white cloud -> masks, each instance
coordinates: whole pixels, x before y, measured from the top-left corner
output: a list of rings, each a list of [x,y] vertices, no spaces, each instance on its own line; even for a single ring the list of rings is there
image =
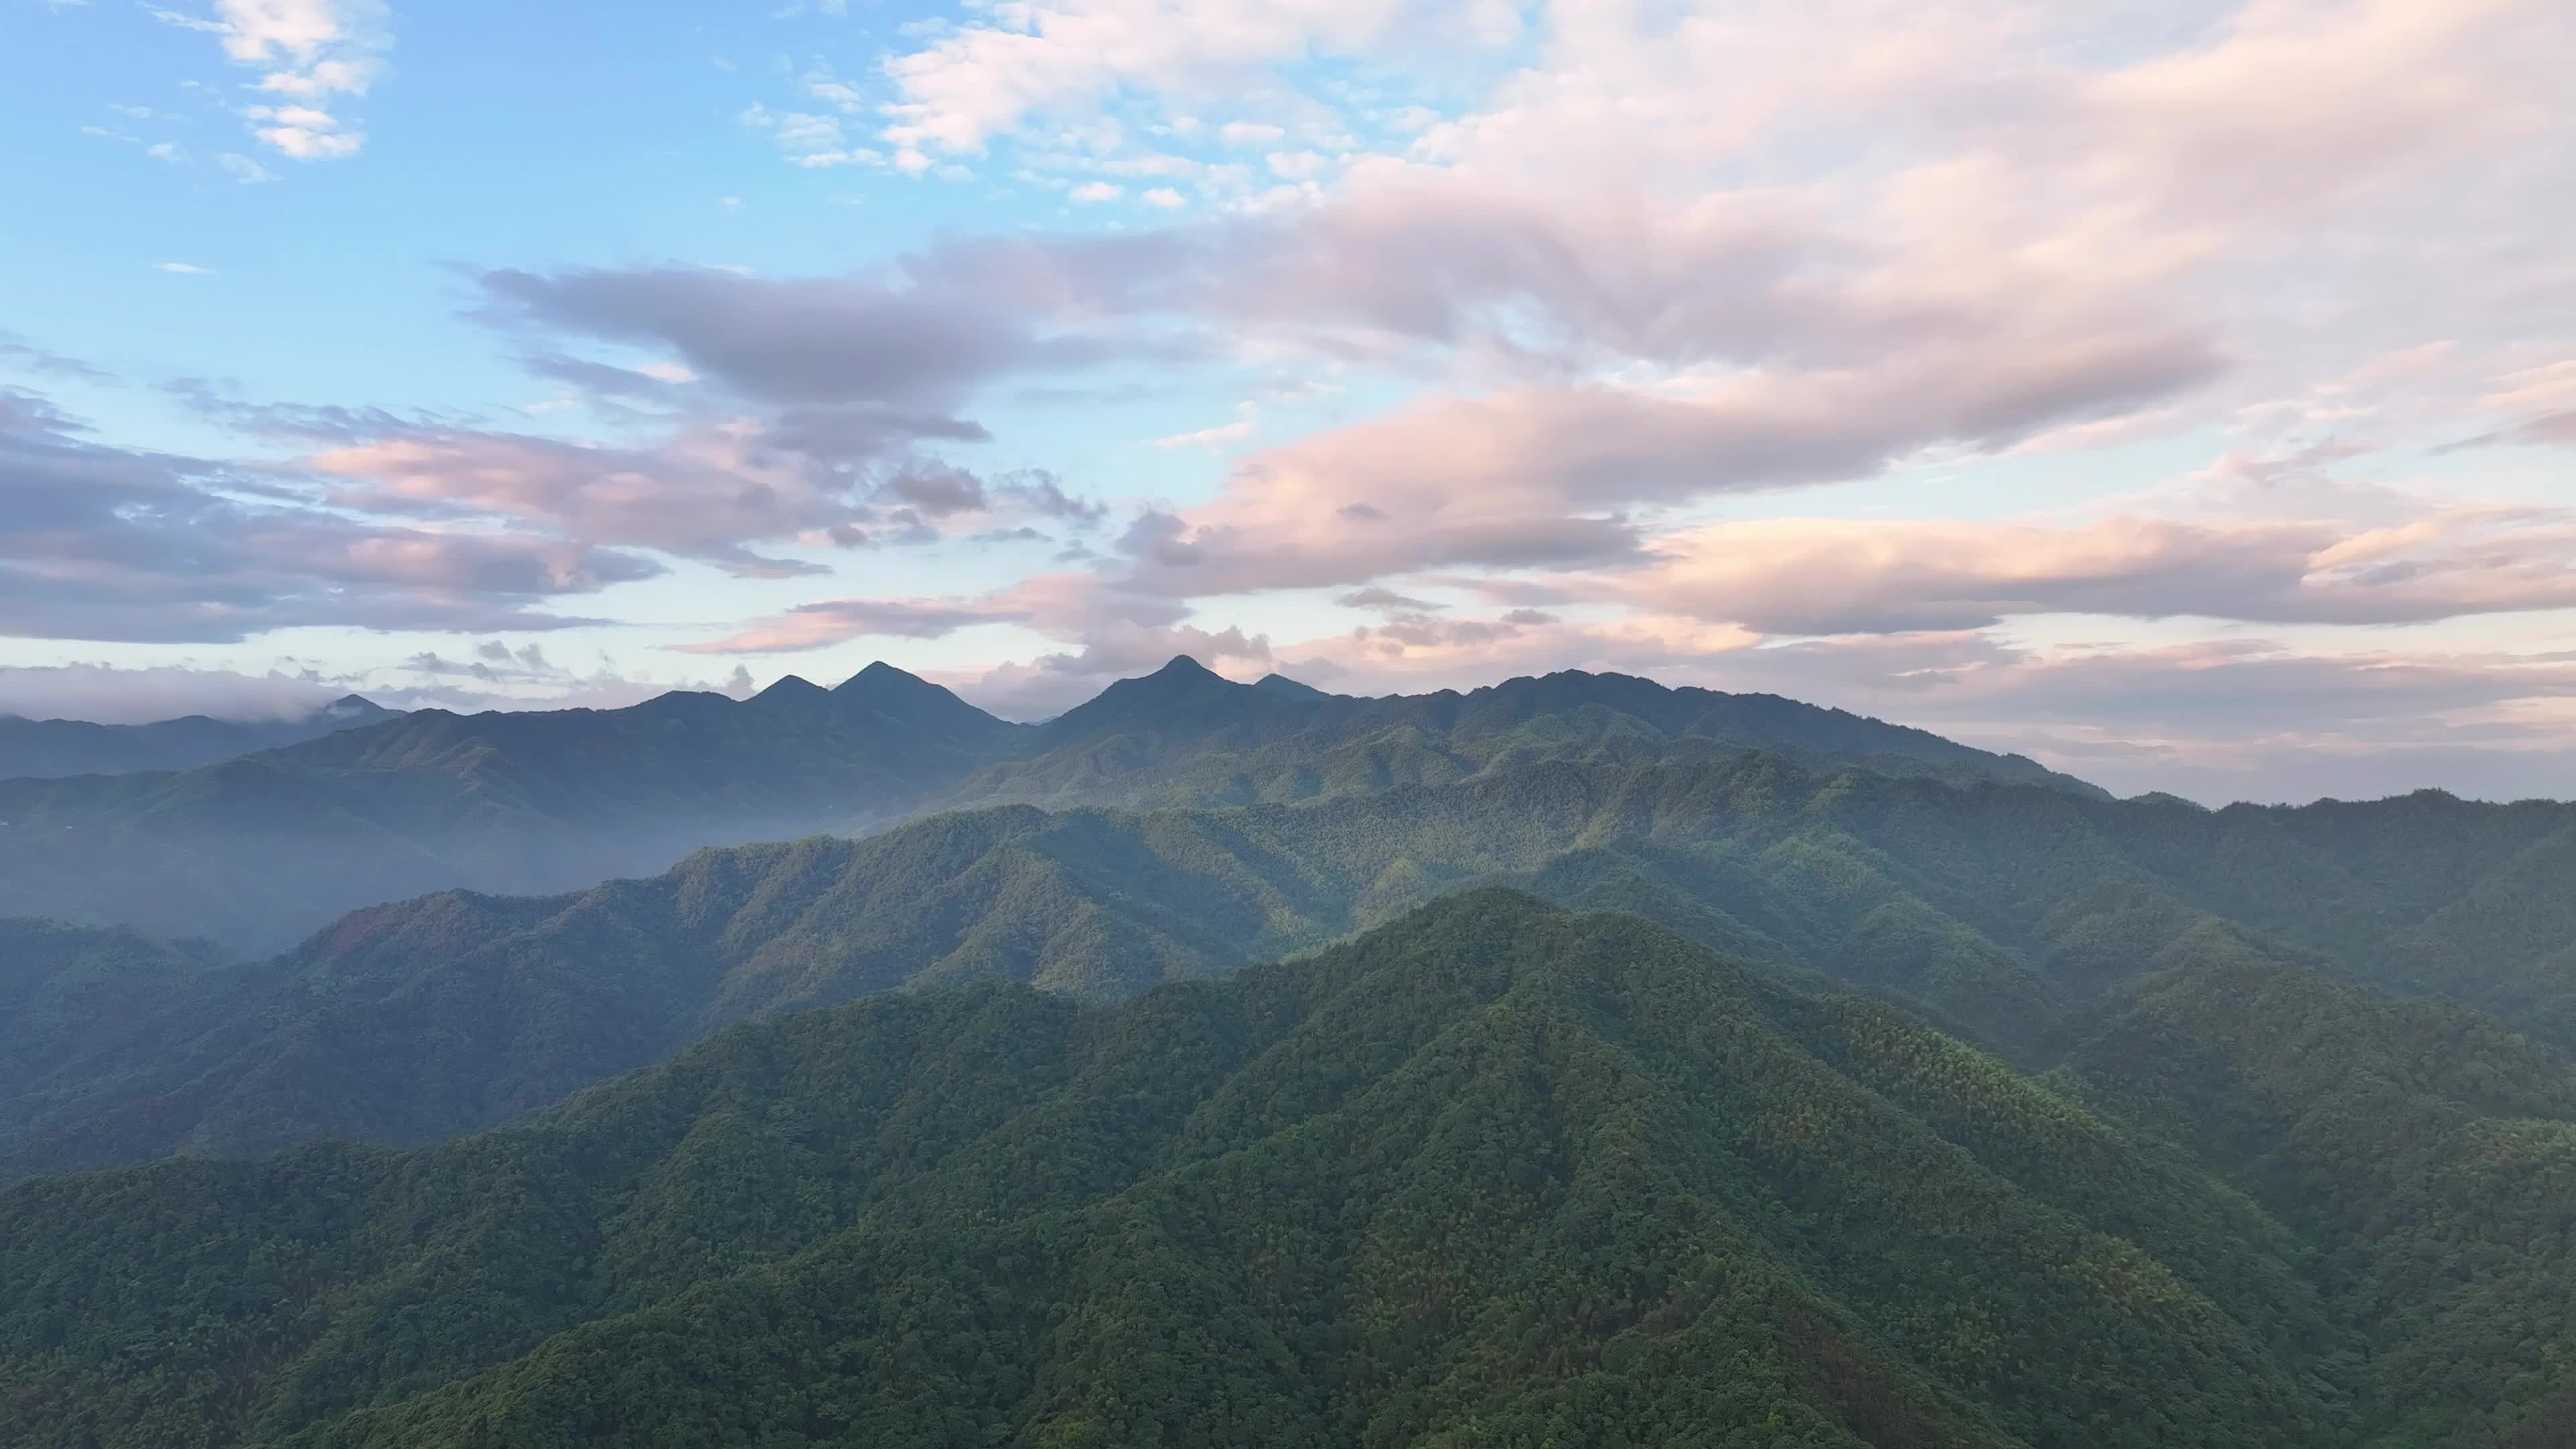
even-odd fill
[[[164,272],[187,275],[212,275],[212,269],[192,264],[181,262],[166,261],[154,264],[156,269]]]
[[[273,125],[256,129],[254,134],[281,153],[298,160],[336,159],[354,155],[363,146],[364,136],[360,133],[316,129],[293,125]]]
[[[883,69],[896,88],[886,139],[896,144],[972,153],[1031,116],[1083,112],[1124,86],[1199,94],[1268,67],[1314,55],[1355,57],[1410,30],[1422,31],[1426,51],[1462,42],[1493,44],[1494,29],[1455,26],[1433,34],[1446,20],[1491,10],[1490,4],[1435,0],[1042,0],[993,8],[990,21],[947,28],[917,50],[889,57]]]
[[[810,169],[856,165],[881,167],[887,158],[872,148],[850,146],[841,121],[837,117],[802,111],[774,112],[756,103],[738,113],[736,119],[745,126],[768,132],[793,165]]]
[[[240,721],[280,721],[303,718],[348,690],[334,688],[331,682],[279,669],[255,676],[227,669],[179,665],[120,667],[102,663],[73,663],[49,666],[0,666],[0,716],[79,719],[112,724],[140,724],[195,714]]]
[[[266,94],[293,98],[293,104],[248,106],[243,112],[260,140],[289,157],[307,161],[348,157],[363,148],[365,137],[314,103],[333,96],[363,97],[382,73],[391,42],[388,10],[382,0],[216,0],[213,17],[155,8],[150,12],[165,23],[217,35],[225,55],[237,64],[264,68],[253,88]]]
[[[1112,183],[1097,180],[1073,186],[1067,193],[1068,199],[1078,203],[1098,203],[1116,200],[1125,193],[1122,187]]]
[[[1221,445],[1241,441],[1251,436],[1257,424],[1257,406],[1249,401],[1237,404],[1237,416],[1232,422],[1154,439],[1153,446],[1164,449],[1191,447],[1214,448]]]
[[[1164,209],[1180,209],[1187,205],[1186,199],[1177,190],[1167,187],[1156,187],[1143,193],[1140,199],[1153,206]]]
[[[254,159],[237,153],[220,153],[215,159],[218,166],[237,181],[243,184],[256,184],[274,180],[274,174]]]

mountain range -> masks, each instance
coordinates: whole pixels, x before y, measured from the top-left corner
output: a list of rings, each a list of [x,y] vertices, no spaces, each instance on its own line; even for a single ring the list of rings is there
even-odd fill
[[[869,994],[1003,979],[1097,1001],[1317,948],[1458,890],[1492,884],[1657,921],[1779,979],[1871,993],[2019,1061],[2146,972],[2179,941],[2215,930],[2392,996],[2442,996],[2501,1014],[2541,1041],[2576,1050],[2576,805],[2478,805],[2430,792],[2376,803],[2206,810],[2173,802],[2096,800],[2033,784],[1958,787],[1855,770],[1820,776],[1758,751],[1706,764],[1619,765],[1550,761],[1468,779],[1278,805],[1148,813],[1007,806],[946,813],[863,839],[829,837],[697,852],[663,875],[547,898],[451,891],[352,913],[288,952],[252,964],[219,964],[207,946],[163,947],[133,934],[21,925],[10,950],[25,1006],[0,1027],[0,1178],[186,1153],[248,1155],[323,1136],[408,1145],[500,1124],[748,1018],[841,1003]],[[103,1015],[53,1003],[81,992],[130,1005]]]
[[[292,719],[239,721],[197,715],[137,725],[109,725],[66,719],[35,720],[0,712],[0,779],[64,777],[154,771],[185,771],[244,754],[287,747],[343,730],[384,722],[398,714],[352,694]]]
[[[1237,685],[1182,657],[1039,726],[1008,724],[905,672],[877,663],[831,691],[790,676],[748,700],[681,691],[625,709],[457,714],[432,709],[192,769],[77,778],[0,780],[0,912],[212,939],[252,954],[283,949],[348,909],[452,887],[515,892],[560,890],[661,870],[697,846],[878,829],[915,815],[980,803],[1199,807],[1299,800],[1470,778],[1550,758],[1619,763],[1712,759],[1760,747],[1808,762],[1953,781],[2027,780],[2086,795],[2101,792],[2021,757],[1981,752],[1934,735],[1772,697],[1669,688],[1625,676],[1565,673],[1472,691],[1365,699],[1329,695],[1283,680]]]
[[[2570,1449],[2576,1443],[2576,803],[2479,804],[2432,791],[2371,802],[2207,809],[2168,796],[2121,800],[2025,761],[1767,697],[1674,691],[1620,676],[1552,675],[1465,694],[1355,701],[1276,678],[1240,686],[1182,661],[1035,725],[996,721],[900,671],[876,667],[835,691],[788,681],[746,701],[676,694],[629,710],[466,718],[429,711],[180,774],[11,784],[56,807],[122,801],[59,847],[69,861],[194,872],[110,883],[196,931],[0,918],[0,1443],[45,1449],[322,1446],[2315,1446],[2315,1449]],[[233,949],[261,917],[205,912],[262,875],[351,858],[323,880],[267,883],[315,910],[362,880],[403,877],[368,850],[442,841],[404,869],[571,869],[612,849],[676,852],[691,822],[821,822],[845,833],[700,847],[675,866],[552,895],[456,888],[362,905],[278,952]],[[80,855],[81,831],[121,831],[133,856]]]

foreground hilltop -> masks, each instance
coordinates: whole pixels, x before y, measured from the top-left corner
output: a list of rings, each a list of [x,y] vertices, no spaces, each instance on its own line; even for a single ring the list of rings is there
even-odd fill
[[[626,709],[456,714],[432,709],[187,771],[0,783],[0,915],[43,915],[170,936],[205,936],[254,954],[282,948],[348,909],[444,888],[550,892],[662,869],[695,847],[880,828],[927,811],[1011,800],[1055,806],[1198,807],[1311,799],[1471,778],[1547,759],[1640,764],[1770,750],[1806,763],[1968,783],[2008,779],[2098,796],[2099,791],[2021,758],[1981,752],[1929,734],[1772,697],[1670,689],[1629,676],[1562,673],[1468,692],[1358,700],[1280,684],[1235,685],[1183,657],[1038,727],[1003,722],[918,677],[879,663],[829,691],[791,676],[750,699],[677,692]]]
[[[1111,1012],[1009,986],[896,996],[736,1029],[519,1128],[412,1152],[313,1146],[258,1164],[187,1162],[28,1183],[0,1198],[0,1438],[24,1447],[762,1444],[930,1446],[1712,1444],[1844,1446],[2529,1446],[2563,1443],[2571,1279],[2563,1189],[2576,1183],[2576,1078],[2525,1040],[2438,1008],[2393,1008],[2244,950],[2193,950],[2087,1021],[2046,1078],[2028,1078],[1881,1005],[1781,986],[1663,928],[1487,891],[1446,900],[1312,959],[1154,990]]]

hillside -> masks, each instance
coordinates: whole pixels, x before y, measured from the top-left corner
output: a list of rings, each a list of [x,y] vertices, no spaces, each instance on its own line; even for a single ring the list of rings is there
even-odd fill
[[[888,1001],[722,1036],[665,1069],[601,1089],[534,1127],[410,1155],[321,1147],[257,1166],[189,1164],[26,1185],[0,1198],[0,1281],[32,1285],[0,1306],[0,1429],[14,1445],[716,1443],[757,1425],[773,1444],[1454,1444],[1655,1442],[1975,1445],[2332,1443],[2349,1391],[2313,1383],[2292,1342],[2331,1334],[2291,1236],[2207,1179],[2035,1088],[1978,1079],[1893,1097],[1830,1064],[1849,1044],[1718,958],[1633,922],[1553,916],[1510,897],[1452,902],[1313,962],[1197,989],[1166,988],[1107,1018],[1011,989]],[[2098,1217],[2052,1199],[2060,1135],[2146,1191]],[[1994,1133],[1984,1153],[1948,1141],[1940,1124],[1965,1115]],[[2132,1233],[2190,1246],[2169,1262]]]
[[[232,721],[198,715],[137,725],[108,725],[65,719],[36,720],[0,713],[0,780],[188,770],[243,754],[285,747],[348,729],[365,727],[396,717],[397,713],[351,694],[296,719],[277,721]]]
[[[1473,885],[1511,884],[1558,903],[1651,918],[1776,977],[1870,993],[2024,1063],[2195,933],[2220,924],[2350,982],[2458,997],[2564,1049],[2576,1049],[2576,992],[2559,915],[2576,886],[2561,844],[2576,827],[2571,806],[2476,806],[2429,795],[2359,807],[2210,811],[2005,785],[1968,790],[1856,771],[1821,778],[1764,755],[1704,767],[1544,764],[1448,786],[1404,788],[1288,806],[1143,814],[1006,807],[939,816],[859,841],[827,838],[698,853],[663,875],[545,899],[447,893],[353,914],[284,956],[223,974],[220,1000],[195,1000],[148,1052],[87,1054],[0,1101],[0,1178],[182,1153],[244,1155],[322,1136],[411,1144],[495,1125],[670,1054],[733,1021],[892,991],[1001,979],[1100,1000],[1321,946]],[[56,1061],[63,1045],[36,1025],[0,1037],[0,1051]],[[2481,879],[2478,913],[2457,912],[2425,881]],[[2429,976],[2424,962],[2465,957],[2478,968]],[[153,1021],[157,991],[139,987],[137,1017]]]
[[[0,1432],[13,1445],[525,1446],[666,1443],[1457,1445],[2545,1445],[2573,1299],[2560,1188],[2576,1170],[2576,1087],[2564,1063],[2507,1034],[2389,1006],[2205,939],[2166,962],[2045,1081],[2026,1078],[1881,1006],[1781,987],[1658,927],[1485,891],[1451,899],[1308,960],[1154,990],[1109,1013],[1011,986],[896,996],[736,1029],[519,1128],[412,1152],[313,1146],[256,1165],[189,1162],[28,1183],[1,1194]],[[2157,1132],[2182,1107],[2129,1072],[2180,1050],[2235,1134],[2205,1161]],[[2375,1156],[2333,1120],[2340,1100],[2411,1114],[2423,1135]],[[2433,1241],[2488,1243],[2472,1281],[2414,1282]],[[2417,1160],[2482,1165],[2477,1179],[2424,1193]],[[2342,1043],[2330,1057],[2281,1062],[2292,1040]],[[2244,978],[2270,983],[2249,1020]]]

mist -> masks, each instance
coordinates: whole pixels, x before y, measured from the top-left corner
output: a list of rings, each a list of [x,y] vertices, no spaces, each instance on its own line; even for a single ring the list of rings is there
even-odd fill
[[[78,663],[56,666],[0,666],[0,715],[39,720],[65,719],[115,725],[151,723],[195,714],[236,722],[281,722],[302,719],[348,691],[326,681],[274,672],[262,675],[180,666],[122,667],[96,663]]]

